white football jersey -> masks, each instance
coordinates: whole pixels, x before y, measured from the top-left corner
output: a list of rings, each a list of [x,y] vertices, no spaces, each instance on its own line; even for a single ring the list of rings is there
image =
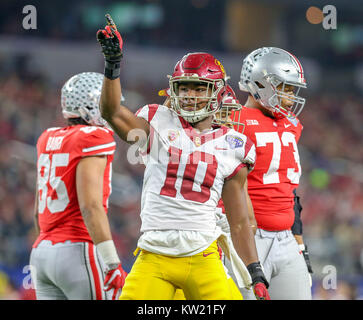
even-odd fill
[[[248,170],[252,170],[255,162],[255,147],[251,140],[244,135],[232,129],[225,127],[213,127],[209,131],[200,133],[181,117],[172,110],[162,105],[147,105],[137,111],[136,115],[143,118],[150,123],[150,133],[148,143],[140,151],[145,167],[141,207],[141,232],[156,230],[187,230],[205,232],[213,232],[216,228],[216,209],[218,202],[221,197],[223,185],[225,180],[234,176],[242,167],[247,166]]]

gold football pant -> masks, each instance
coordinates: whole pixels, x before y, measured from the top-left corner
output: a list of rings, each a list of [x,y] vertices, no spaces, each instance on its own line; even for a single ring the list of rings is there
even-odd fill
[[[239,300],[243,299],[243,297],[237,286],[232,278],[228,278],[228,283],[230,287],[230,290],[232,294],[232,296],[231,300]],[[173,300],[186,300],[184,293],[181,289],[177,289],[174,296]]]
[[[223,264],[219,258],[217,243],[213,242],[211,246],[199,254],[187,257],[174,257],[156,254],[143,250],[142,249],[126,279],[120,298],[122,300],[173,300],[177,289],[183,290],[186,300],[242,300],[241,294],[237,295],[235,291],[231,286],[224,270]]]

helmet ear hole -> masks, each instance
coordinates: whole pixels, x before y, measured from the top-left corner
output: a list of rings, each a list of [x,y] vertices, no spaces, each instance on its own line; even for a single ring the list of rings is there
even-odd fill
[[[260,83],[261,82],[256,81],[255,80],[255,84],[259,87],[258,88],[262,89],[266,87],[264,86]]]

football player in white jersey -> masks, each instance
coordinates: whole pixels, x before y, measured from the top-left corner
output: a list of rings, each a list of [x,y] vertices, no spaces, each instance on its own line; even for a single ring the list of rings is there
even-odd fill
[[[240,281],[247,287],[253,286],[257,299],[269,299],[268,285],[257,257],[253,234],[249,222],[245,194],[241,192],[248,173],[253,167],[255,159],[255,147],[246,136],[226,127],[212,126],[213,115],[219,110],[225,90],[225,72],[220,62],[208,53],[191,53],[184,56],[176,65],[169,82],[170,86],[171,109],[161,105],[145,105],[134,115],[127,107],[120,105],[121,89],[119,78],[122,53],[122,39],[114,24],[110,23],[96,34],[105,58],[104,80],[100,103],[102,115],[121,138],[130,143],[128,136],[137,130],[141,131],[137,140],[145,167],[141,212],[141,236],[137,245],[141,251],[126,280],[120,299],[173,299],[176,289],[182,289],[187,299],[209,299],[216,300],[233,298],[217,248],[217,241],[234,263]],[[215,210],[222,196],[231,228],[232,245],[216,225]]]
[[[231,128],[235,125],[238,130],[240,125],[243,126],[243,124],[231,120],[230,116],[233,111],[239,111],[242,107],[237,98],[234,91],[231,86],[227,84],[226,87],[226,92],[223,97],[220,110],[214,114],[214,118],[212,124],[221,125]],[[216,212],[217,224],[222,230],[228,234],[230,233],[229,225],[225,213],[222,201],[221,199],[217,206]],[[249,217],[252,230],[255,234],[257,224],[254,216],[252,204],[247,192],[247,183],[246,181],[244,193],[246,192],[247,201],[249,212]],[[227,275],[230,288],[236,298],[241,294],[235,283],[232,277],[230,277],[228,270],[225,268]],[[170,98],[170,88],[159,90],[158,95],[167,98],[163,103],[164,106],[171,107]],[[185,300],[184,292],[179,288],[175,293],[174,300]],[[225,261],[225,256],[220,248],[220,257],[222,261]]]

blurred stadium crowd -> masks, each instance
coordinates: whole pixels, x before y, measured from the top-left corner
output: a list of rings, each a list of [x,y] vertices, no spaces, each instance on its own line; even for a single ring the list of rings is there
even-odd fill
[[[363,150],[361,141],[363,136],[363,100],[361,90],[348,84],[354,78],[350,73],[344,86],[330,73],[326,73],[325,80],[335,88],[340,86],[340,90],[307,90],[307,102],[300,118],[304,126],[299,148],[302,166],[302,176],[298,191],[303,208],[304,238],[309,249],[313,270],[313,299],[363,299]],[[24,66],[27,58],[19,54],[10,58],[0,54],[0,299],[35,299],[29,278],[29,255],[35,236],[33,226],[33,212],[36,171],[36,159],[35,144],[42,131],[50,126],[63,126],[64,122],[60,110],[60,93],[61,83],[55,83],[38,71]],[[224,4],[237,1],[200,0],[184,1],[128,1],[128,8],[121,0],[116,3],[110,0],[86,2],[81,0],[76,3],[59,1],[31,1],[38,8],[38,30],[26,32],[16,20],[21,11],[17,1],[3,0],[0,12],[0,33],[8,35],[32,35],[59,40],[71,38],[79,40],[94,39],[95,30],[102,24],[106,6],[119,12],[120,21],[127,21],[120,15],[126,10],[129,15],[143,12],[144,16],[133,16],[123,30],[131,29],[126,34],[126,41],[138,45],[152,45],[166,48],[182,46],[191,51],[198,47],[202,37],[211,50],[231,49],[223,37]],[[139,234],[140,221],[139,216],[143,169],[143,165],[132,165],[127,160],[128,145],[116,137],[117,147],[113,168],[113,192],[110,199],[109,216],[115,242],[125,270],[129,271],[134,261],[133,253]],[[296,6],[284,11],[277,6],[274,10],[287,13],[288,19],[279,19],[280,23],[275,30],[286,30],[286,42],[300,53],[317,58],[319,63],[331,71],[331,66],[352,67],[362,56],[362,50],[344,42],[344,47],[330,47],[343,44],[342,38],[328,36],[322,32],[318,34],[311,26],[298,22],[285,28],[283,21],[290,23],[293,19],[302,15]],[[124,80],[126,103],[132,95],[132,100],[141,103],[162,103],[163,99],[157,96],[157,91],[166,85],[144,80],[130,87]],[[337,288],[334,281],[327,287],[325,279],[331,275],[328,270],[335,270],[337,278]],[[316,49],[316,42],[303,40],[301,31],[318,39],[320,49]],[[354,9],[349,17],[355,24],[361,16],[358,10]],[[214,19],[205,19],[202,29],[198,22],[201,10],[205,15]],[[237,83],[231,82],[242,104],[247,97],[238,92]],[[182,23],[187,15],[189,23]],[[144,4],[146,8],[140,9],[139,4]],[[148,20],[150,25],[140,24]],[[196,28],[202,32],[193,33]]]

